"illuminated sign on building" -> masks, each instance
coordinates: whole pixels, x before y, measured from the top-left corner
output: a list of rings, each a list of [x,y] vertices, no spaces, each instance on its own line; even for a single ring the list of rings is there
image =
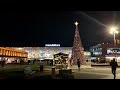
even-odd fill
[[[46,47],[57,47],[55,46],[60,47],[60,44],[45,44]]]
[[[89,56],[92,54],[89,52],[84,52],[84,55]]]
[[[107,54],[114,54],[115,53],[120,54],[120,48],[108,48],[107,50]]]

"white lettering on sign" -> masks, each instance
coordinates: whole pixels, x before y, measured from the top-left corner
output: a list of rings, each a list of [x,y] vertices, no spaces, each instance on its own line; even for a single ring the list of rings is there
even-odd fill
[[[56,46],[60,47],[60,44],[45,44],[45,46],[50,47],[56,47]]]

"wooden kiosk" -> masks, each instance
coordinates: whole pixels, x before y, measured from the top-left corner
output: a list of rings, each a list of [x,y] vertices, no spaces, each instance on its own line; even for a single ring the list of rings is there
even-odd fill
[[[59,70],[59,75],[70,74],[72,74],[72,70],[70,69],[68,69],[68,62],[69,64],[68,56],[70,55],[63,53],[59,53],[54,55],[53,64],[57,70],[58,68]]]
[[[59,53],[54,55],[53,64],[56,68],[57,69],[62,69],[65,68],[63,69],[67,68],[67,63],[68,65],[67,61],[68,63],[68,54],[63,53]]]

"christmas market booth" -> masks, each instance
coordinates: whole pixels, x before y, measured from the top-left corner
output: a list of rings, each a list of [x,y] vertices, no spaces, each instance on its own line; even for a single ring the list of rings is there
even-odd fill
[[[57,70],[58,68],[59,70],[59,75],[62,75],[63,77],[63,74],[71,74],[72,72],[72,70],[68,68],[69,62],[69,57],[68,59],[69,54],[61,53],[56,54],[54,55],[53,64]]]
[[[62,69],[62,68],[66,69],[68,66],[68,56],[70,55],[63,53],[59,52],[61,53],[55,54],[54,55],[53,64],[56,68],[57,69]]]

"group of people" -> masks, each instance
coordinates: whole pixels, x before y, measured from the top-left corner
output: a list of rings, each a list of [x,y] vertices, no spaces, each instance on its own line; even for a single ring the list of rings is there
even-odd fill
[[[32,63],[35,64],[35,63],[37,60],[35,58]],[[31,60],[28,60],[28,64],[30,64],[31,62]]]

